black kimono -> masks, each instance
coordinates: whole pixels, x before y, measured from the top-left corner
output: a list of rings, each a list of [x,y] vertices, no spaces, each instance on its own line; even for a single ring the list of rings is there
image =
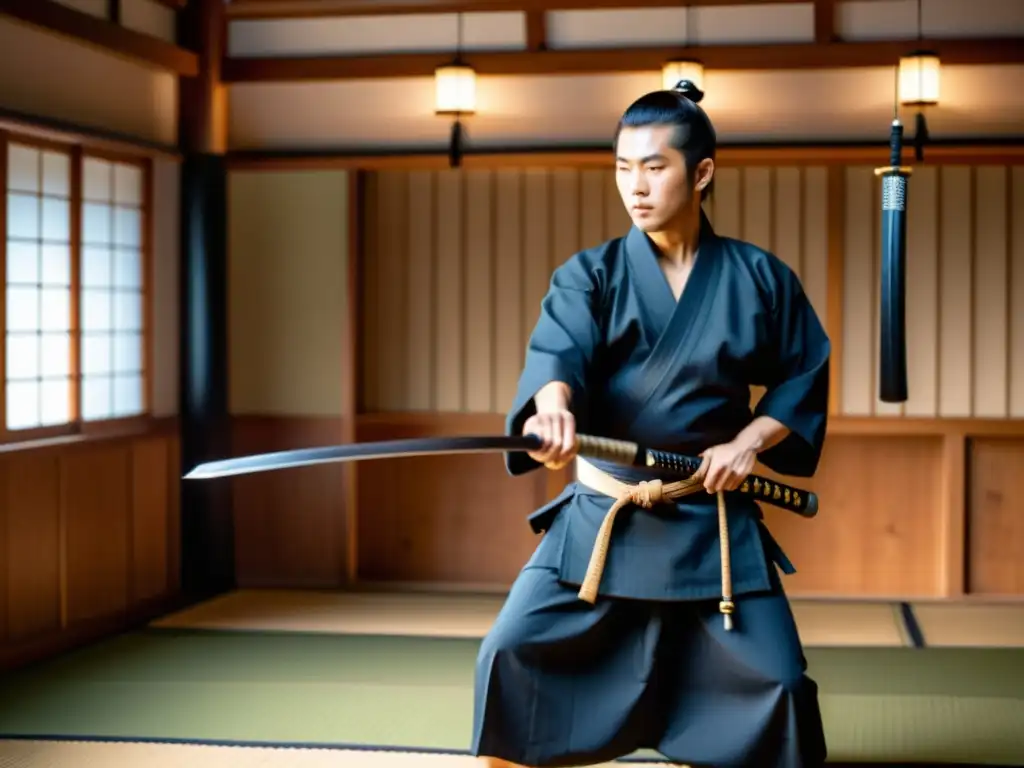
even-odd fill
[[[614,499],[573,483],[529,519],[543,539],[517,579],[479,654],[472,752],[530,766],[591,765],[644,749],[655,749],[671,761],[695,766],[777,768],[822,766],[826,752],[815,683],[808,676],[799,638],[776,568],[794,570],[762,522],[760,507],[748,497],[727,493],[736,628],[725,632],[720,616],[721,564],[715,495],[700,493],[647,510],[633,508],[616,522],[595,606],[577,597],[600,524]],[[647,236],[635,227],[626,236],[576,254],[555,271],[529,344],[517,395],[507,421],[507,432],[518,435],[533,410],[533,394],[554,379],[571,385],[578,430],[693,455],[734,438],[756,415],[771,415],[791,430],[785,441],[759,455],[761,463],[785,475],[811,476],[818,464],[826,429],[830,343],[795,274],[780,259],[750,244],[716,235],[703,217],[698,255],[678,304]],[[599,467],[627,483],[649,478],[646,468]],[[523,454],[506,457],[511,474],[525,473],[539,466]],[[750,385],[767,388],[751,414]]]

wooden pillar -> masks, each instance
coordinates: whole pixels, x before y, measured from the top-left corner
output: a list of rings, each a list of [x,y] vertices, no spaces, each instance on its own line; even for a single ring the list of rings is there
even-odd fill
[[[228,399],[227,296],[227,251],[226,96],[219,72],[227,34],[223,0],[191,0],[178,17],[178,43],[199,54],[199,75],[180,81],[179,141],[182,152],[180,226],[181,259],[180,332],[181,401],[180,405],[182,473],[186,473],[199,462],[228,456],[232,450]],[[204,598],[235,587],[234,542],[230,481],[186,482],[181,487],[182,555],[182,591],[189,597]]]

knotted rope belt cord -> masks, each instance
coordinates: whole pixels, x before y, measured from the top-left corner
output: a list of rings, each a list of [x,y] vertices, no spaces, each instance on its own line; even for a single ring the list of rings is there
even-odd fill
[[[704,492],[703,484],[706,472],[699,471],[686,479],[665,484],[657,479],[632,485],[622,482],[602,471],[577,455],[577,482],[616,499],[604,517],[596,539],[583,583],[578,594],[581,599],[593,605],[596,600],[605,564],[613,527],[618,513],[630,503],[648,510],[658,503],[671,502],[697,492]],[[734,611],[732,589],[729,536],[724,492],[717,492],[717,503],[721,551],[722,597],[719,606],[727,632],[733,628],[732,615]]]

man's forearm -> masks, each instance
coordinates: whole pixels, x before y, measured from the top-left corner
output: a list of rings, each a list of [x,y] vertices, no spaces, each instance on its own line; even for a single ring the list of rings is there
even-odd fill
[[[766,450],[783,441],[789,434],[790,430],[777,420],[768,416],[760,416],[755,419],[737,435],[733,442],[738,445],[758,453]]]
[[[568,410],[571,404],[572,392],[569,385],[558,381],[553,381],[543,386],[534,396],[535,407],[538,413],[549,413]]]

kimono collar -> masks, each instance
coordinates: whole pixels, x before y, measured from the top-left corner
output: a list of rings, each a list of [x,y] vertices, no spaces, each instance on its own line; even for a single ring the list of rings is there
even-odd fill
[[[649,257],[657,263],[658,255],[657,251],[649,237],[636,226],[632,225],[626,237],[626,247],[631,253],[635,253],[645,258]],[[698,252],[705,250],[708,244],[718,239],[718,235],[714,230],[703,208],[700,209],[700,222],[698,238]]]
[[[646,310],[650,313],[650,319],[658,334],[666,328],[678,308],[693,305],[704,292],[709,277],[713,271],[712,266],[718,261],[715,257],[720,240],[702,208],[701,213],[697,257],[679,302],[675,300],[667,279],[659,266],[659,253],[648,235],[634,225],[625,238],[626,255],[630,270],[634,276]]]

